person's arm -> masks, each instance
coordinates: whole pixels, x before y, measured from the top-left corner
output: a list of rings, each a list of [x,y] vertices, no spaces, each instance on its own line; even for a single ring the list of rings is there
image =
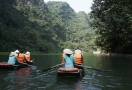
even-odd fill
[[[65,54],[65,53],[62,54],[62,58],[61,63],[64,64],[64,60]]]
[[[24,56],[24,61],[28,62],[25,56],[25,53]]]

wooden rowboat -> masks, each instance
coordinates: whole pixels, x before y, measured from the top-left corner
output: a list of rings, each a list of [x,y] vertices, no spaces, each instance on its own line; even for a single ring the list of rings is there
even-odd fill
[[[16,65],[8,64],[8,62],[0,62],[0,69],[17,69],[21,68],[26,67],[29,65],[25,63],[24,63]]]
[[[73,69],[77,69],[75,68],[59,68],[57,72],[58,75],[61,76],[82,76],[82,70],[80,69],[75,70],[77,71],[72,71]]]

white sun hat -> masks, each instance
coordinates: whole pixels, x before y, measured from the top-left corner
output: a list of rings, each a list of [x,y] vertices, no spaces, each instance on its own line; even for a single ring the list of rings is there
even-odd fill
[[[73,52],[69,49],[68,49],[64,51],[66,52],[64,53],[69,54],[73,54]]]
[[[28,52],[27,50],[26,54],[30,54],[29,50]]]
[[[15,52],[11,52],[9,56],[11,56],[15,55]]]
[[[63,52],[65,53],[69,50],[71,49],[64,49]]]
[[[78,50],[75,50],[76,55],[77,54],[81,54],[82,53],[81,50],[77,49]]]
[[[19,53],[19,50],[15,50],[15,53]]]

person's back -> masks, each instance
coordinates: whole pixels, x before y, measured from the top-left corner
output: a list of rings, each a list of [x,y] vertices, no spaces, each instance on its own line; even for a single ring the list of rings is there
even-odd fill
[[[62,63],[64,63],[64,57],[67,51],[71,50],[69,49],[67,49],[67,48],[63,50],[62,57]]]
[[[83,58],[81,54],[77,53],[75,53],[74,55],[75,61],[76,59],[75,64],[83,64]]]
[[[75,59],[73,55],[72,54],[73,52],[69,50],[68,52],[67,50],[65,57],[64,58],[65,64],[65,68],[73,68],[74,66]]]
[[[13,64],[14,65],[17,61],[17,57],[15,56],[15,52],[11,52],[8,60],[8,64]]]
[[[81,53],[81,50],[78,49],[76,50],[75,51],[74,57],[76,61],[75,60],[75,64],[79,65],[82,64],[83,64],[83,57]]]

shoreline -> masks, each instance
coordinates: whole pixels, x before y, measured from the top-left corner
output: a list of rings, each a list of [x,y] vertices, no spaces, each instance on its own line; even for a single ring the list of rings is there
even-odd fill
[[[132,57],[132,54],[127,54],[115,53],[103,53],[99,51],[94,51],[93,54],[97,55],[101,55],[114,56],[123,56]]]

